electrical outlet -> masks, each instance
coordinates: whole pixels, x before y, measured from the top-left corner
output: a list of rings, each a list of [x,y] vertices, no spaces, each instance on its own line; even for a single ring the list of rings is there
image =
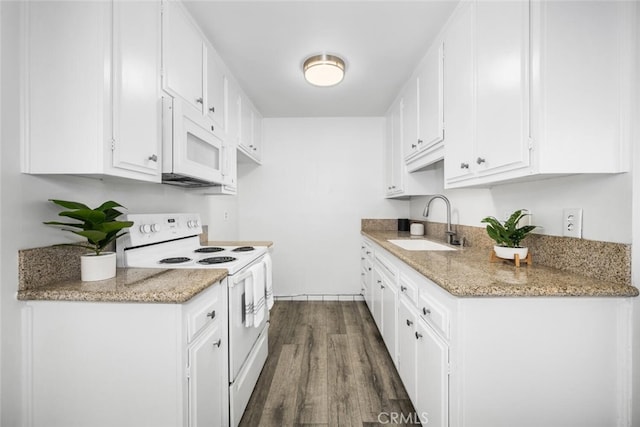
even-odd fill
[[[229,218],[229,213],[225,211],[224,214],[224,219],[226,222]]]
[[[563,236],[579,238],[582,238],[582,224],[583,210],[580,208],[564,208],[563,211]]]

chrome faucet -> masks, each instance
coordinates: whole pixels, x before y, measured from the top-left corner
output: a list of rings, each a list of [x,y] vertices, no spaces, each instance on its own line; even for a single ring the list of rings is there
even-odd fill
[[[441,199],[445,202],[447,211],[447,228],[446,233],[448,237],[447,240],[449,244],[454,245],[458,245],[461,243],[453,237],[455,237],[458,234],[452,230],[451,223],[451,206],[449,201],[444,195],[435,195],[430,198],[425,207],[423,214],[424,217],[428,217],[431,203],[436,199]]]

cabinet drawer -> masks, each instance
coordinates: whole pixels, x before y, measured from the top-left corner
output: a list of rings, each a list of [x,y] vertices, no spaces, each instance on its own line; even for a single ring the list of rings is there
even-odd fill
[[[449,338],[449,312],[443,307],[435,302],[427,295],[420,293],[419,302],[418,306],[421,317],[432,326],[447,339]]]
[[[390,278],[392,282],[395,282],[398,275],[397,269],[391,261],[381,256],[381,254],[375,253],[375,264],[381,267],[381,271]]]
[[[415,284],[408,280],[401,274],[400,279],[400,285],[399,289],[400,295],[404,295],[410,303],[417,307],[419,303],[418,298],[418,292],[417,287]]]
[[[211,323],[218,320],[224,314],[221,305],[224,302],[220,299],[222,284],[217,283],[208,288],[198,301],[194,301],[194,305],[189,307],[186,314],[187,322],[187,341],[190,342],[196,337],[201,330]]]

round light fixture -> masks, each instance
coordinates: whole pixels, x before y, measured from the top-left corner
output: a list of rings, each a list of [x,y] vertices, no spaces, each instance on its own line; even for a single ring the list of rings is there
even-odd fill
[[[332,86],[341,82],[344,76],[345,68],[345,64],[343,59],[337,56],[325,54],[315,55],[308,58],[304,61],[303,68],[305,79],[310,83],[316,86]]]

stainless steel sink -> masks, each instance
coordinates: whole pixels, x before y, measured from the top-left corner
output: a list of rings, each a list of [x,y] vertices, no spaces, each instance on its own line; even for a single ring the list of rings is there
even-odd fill
[[[403,249],[411,251],[453,251],[457,249],[451,247],[444,244],[441,244],[427,240],[419,240],[389,240],[387,241]]]

